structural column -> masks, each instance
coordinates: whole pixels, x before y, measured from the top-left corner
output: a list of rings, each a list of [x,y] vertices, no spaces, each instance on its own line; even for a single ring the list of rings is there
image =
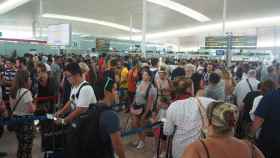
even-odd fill
[[[224,0],[223,11],[223,27],[222,25],[223,36],[226,38],[227,42],[226,56],[226,64],[228,68],[231,64],[232,55],[231,52],[231,43],[232,35],[227,33],[226,31],[226,27],[227,13],[227,0]]]
[[[144,57],[146,57],[146,30],[147,14],[147,4],[146,0],[143,0],[143,4],[142,13],[143,11],[142,15],[143,13],[142,18],[142,42],[141,49]]]
[[[130,30],[129,43],[130,41],[129,51],[131,51],[133,45],[132,42],[133,38],[132,40],[133,32],[133,17],[131,14],[130,19]]]

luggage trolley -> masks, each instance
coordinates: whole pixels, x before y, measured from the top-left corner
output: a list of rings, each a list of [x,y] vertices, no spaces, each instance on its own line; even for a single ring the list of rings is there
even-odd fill
[[[57,125],[55,124],[54,120],[45,120],[47,121],[42,121],[39,123],[41,138],[41,145],[42,151],[44,154],[44,158],[64,158],[63,153],[66,140],[67,129],[68,127],[67,126]],[[38,97],[36,100],[38,106],[39,104],[39,109],[37,112],[38,115],[44,115],[48,113],[50,114],[54,114],[56,110],[56,108],[55,104],[57,101],[57,97],[55,96],[50,96],[46,97]]]

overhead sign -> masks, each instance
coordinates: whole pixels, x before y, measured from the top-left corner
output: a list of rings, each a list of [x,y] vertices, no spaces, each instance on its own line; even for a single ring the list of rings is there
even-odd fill
[[[110,40],[108,39],[101,38],[97,38],[96,41],[96,51],[101,52],[108,52],[110,47]]]
[[[221,56],[225,55],[225,51],[223,50],[216,50],[216,54],[217,56]]]
[[[70,45],[71,41],[71,28],[70,24],[61,24],[59,25],[50,25],[48,28],[48,43],[49,45],[58,46],[66,46]]]
[[[257,46],[257,36],[208,36],[210,37],[206,37],[205,42],[205,47],[208,48],[228,48],[226,47],[230,44],[232,47],[233,48],[256,48]]]

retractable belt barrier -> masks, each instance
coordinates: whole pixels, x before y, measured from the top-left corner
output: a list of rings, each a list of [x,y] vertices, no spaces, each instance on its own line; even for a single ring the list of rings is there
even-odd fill
[[[41,121],[52,120],[56,120],[57,118],[53,116],[55,115],[49,114],[45,114],[47,115],[35,116],[24,116],[9,118],[0,118],[0,125],[7,125],[19,123],[24,124],[29,124],[34,122],[35,121]],[[124,137],[130,136],[131,135],[135,135],[135,134],[144,132],[147,129],[157,128],[161,127],[162,123],[163,122],[158,122],[153,124],[149,123],[145,126],[142,128],[133,128],[127,131],[123,132],[122,132],[121,136]]]
[[[35,121],[39,121],[52,120],[56,120],[56,119],[52,114],[48,114],[46,115],[42,115],[34,116],[36,115],[24,116],[17,116],[10,118],[0,118],[0,125],[4,125],[19,124],[19,123],[22,124],[26,124],[33,123]]]
[[[146,129],[160,128],[163,124],[163,122],[157,122],[153,124],[149,123],[145,126],[142,128],[133,128],[129,130],[122,133],[121,135],[122,137],[126,137],[132,135],[133,135],[144,132]]]

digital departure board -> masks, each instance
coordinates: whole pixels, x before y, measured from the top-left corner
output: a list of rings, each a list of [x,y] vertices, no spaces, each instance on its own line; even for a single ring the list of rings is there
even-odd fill
[[[205,47],[208,48],[227,48],[228,45],[231,45],[232,48],[256,48],[257,46],[257,36],[210,36],[205,38]]]

